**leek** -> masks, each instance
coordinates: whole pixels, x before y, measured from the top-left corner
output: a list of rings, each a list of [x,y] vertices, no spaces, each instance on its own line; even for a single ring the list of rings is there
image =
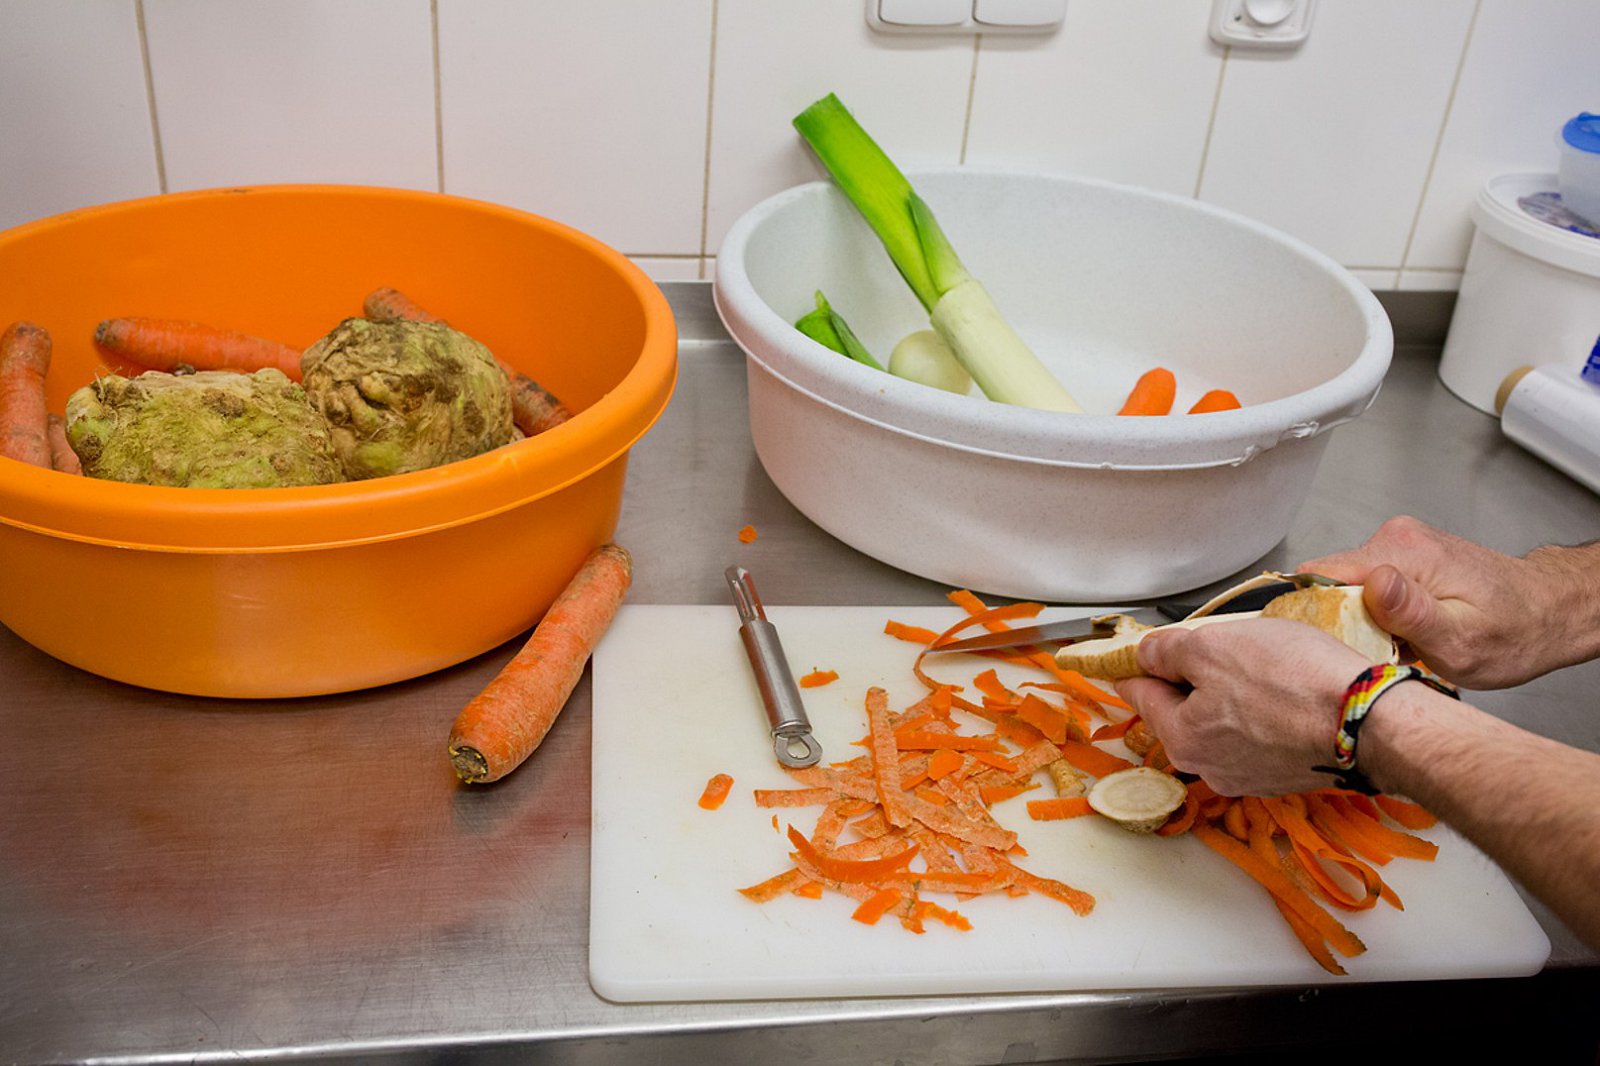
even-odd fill
[[[930,322],[987,397],[997,402],[1074,413],[1083,409],[1008,324],[982,285],[968,273],[927,204],[921,200],[901,171],[831,92],[797,115],[794,126],[881,241],[894,264],[930,317]]]
[[[836,352],[880,371],[885,369],[860,341],[842,317],[832,307],[820,290],[815,293],[816,308],[795,322],[796,328],[804,334]]]

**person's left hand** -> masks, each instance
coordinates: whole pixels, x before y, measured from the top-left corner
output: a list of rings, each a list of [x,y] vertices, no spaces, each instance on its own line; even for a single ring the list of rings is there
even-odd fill
[[[1279,619],[1251,619],[1186,629],[1172,628],[1146,636],[1139,645],[1139,663],[1150,676],[1117,681],[1115,690],[1138,711],[1161,742],[1175,769],[1197,774],[1218,792],[1227,795],[1272,795],[1330,786],[1332,776],[1311,770],[1312,765],[1331,765],[1342,700],[1347,687],[1370,663],[1332,636],[1299,622]]]

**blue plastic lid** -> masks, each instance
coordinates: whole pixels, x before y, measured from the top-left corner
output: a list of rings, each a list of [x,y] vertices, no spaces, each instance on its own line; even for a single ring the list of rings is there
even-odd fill
[[[1594,153],[1600,153],[1600,115],[1584,112],[1571,119],[1564,125],[1562,133],[1566,143],[1579,150]]]
[[[1593,384],[1600,385],[1600,338],[1596,343],[1589,356],[1586,364],[1580,374],[1583,379]]]

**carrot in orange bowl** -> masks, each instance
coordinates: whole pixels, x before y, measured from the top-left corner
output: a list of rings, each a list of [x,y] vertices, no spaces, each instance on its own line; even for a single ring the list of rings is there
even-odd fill
[[[19,321],[11,324],[0,336],[0,455],[36,466],[52,468],[52,457],[45,394],[45,381],[51,358],[51,338],[47,331],[31,322]]]
[[[1170,414],[1176,393],[1175,377],[1171,371],[1162,367],[1156,367],[1142,374],[1117,414],[1122,415],[1153,416]]]
[[[615,543],[602,545],[588,557],[536,627],[525,645],[493,681],[461,711],[451,730],[447,748],[450,761],[461,780],[472,784],[498,781],[526,760],[544,739],[576,685],[597,642],[609,626],[631,584],[632,568],[630,553]]]
[[[142,317],[124,317],[104,320],[97,325],[93,342],[103,352],[121,360],[158,370],[171,372],[185,366],[198,370],[229,370],[249,373],[263,369],[278,369],[295,381],[301,378],[301,350],[275,341],[198,322]]]

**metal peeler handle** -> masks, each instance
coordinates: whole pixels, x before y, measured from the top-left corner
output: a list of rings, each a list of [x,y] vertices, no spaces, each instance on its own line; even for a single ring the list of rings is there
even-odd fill
[[[775,627],[766,617],[750,573],[742,567],[732,566],[725,573],[741,623],[739,632],[752,666],[774,740],[774,755],[783,766],[798,768],[814,765],[821,758],[821,747],[811,735],[811,727]]]

